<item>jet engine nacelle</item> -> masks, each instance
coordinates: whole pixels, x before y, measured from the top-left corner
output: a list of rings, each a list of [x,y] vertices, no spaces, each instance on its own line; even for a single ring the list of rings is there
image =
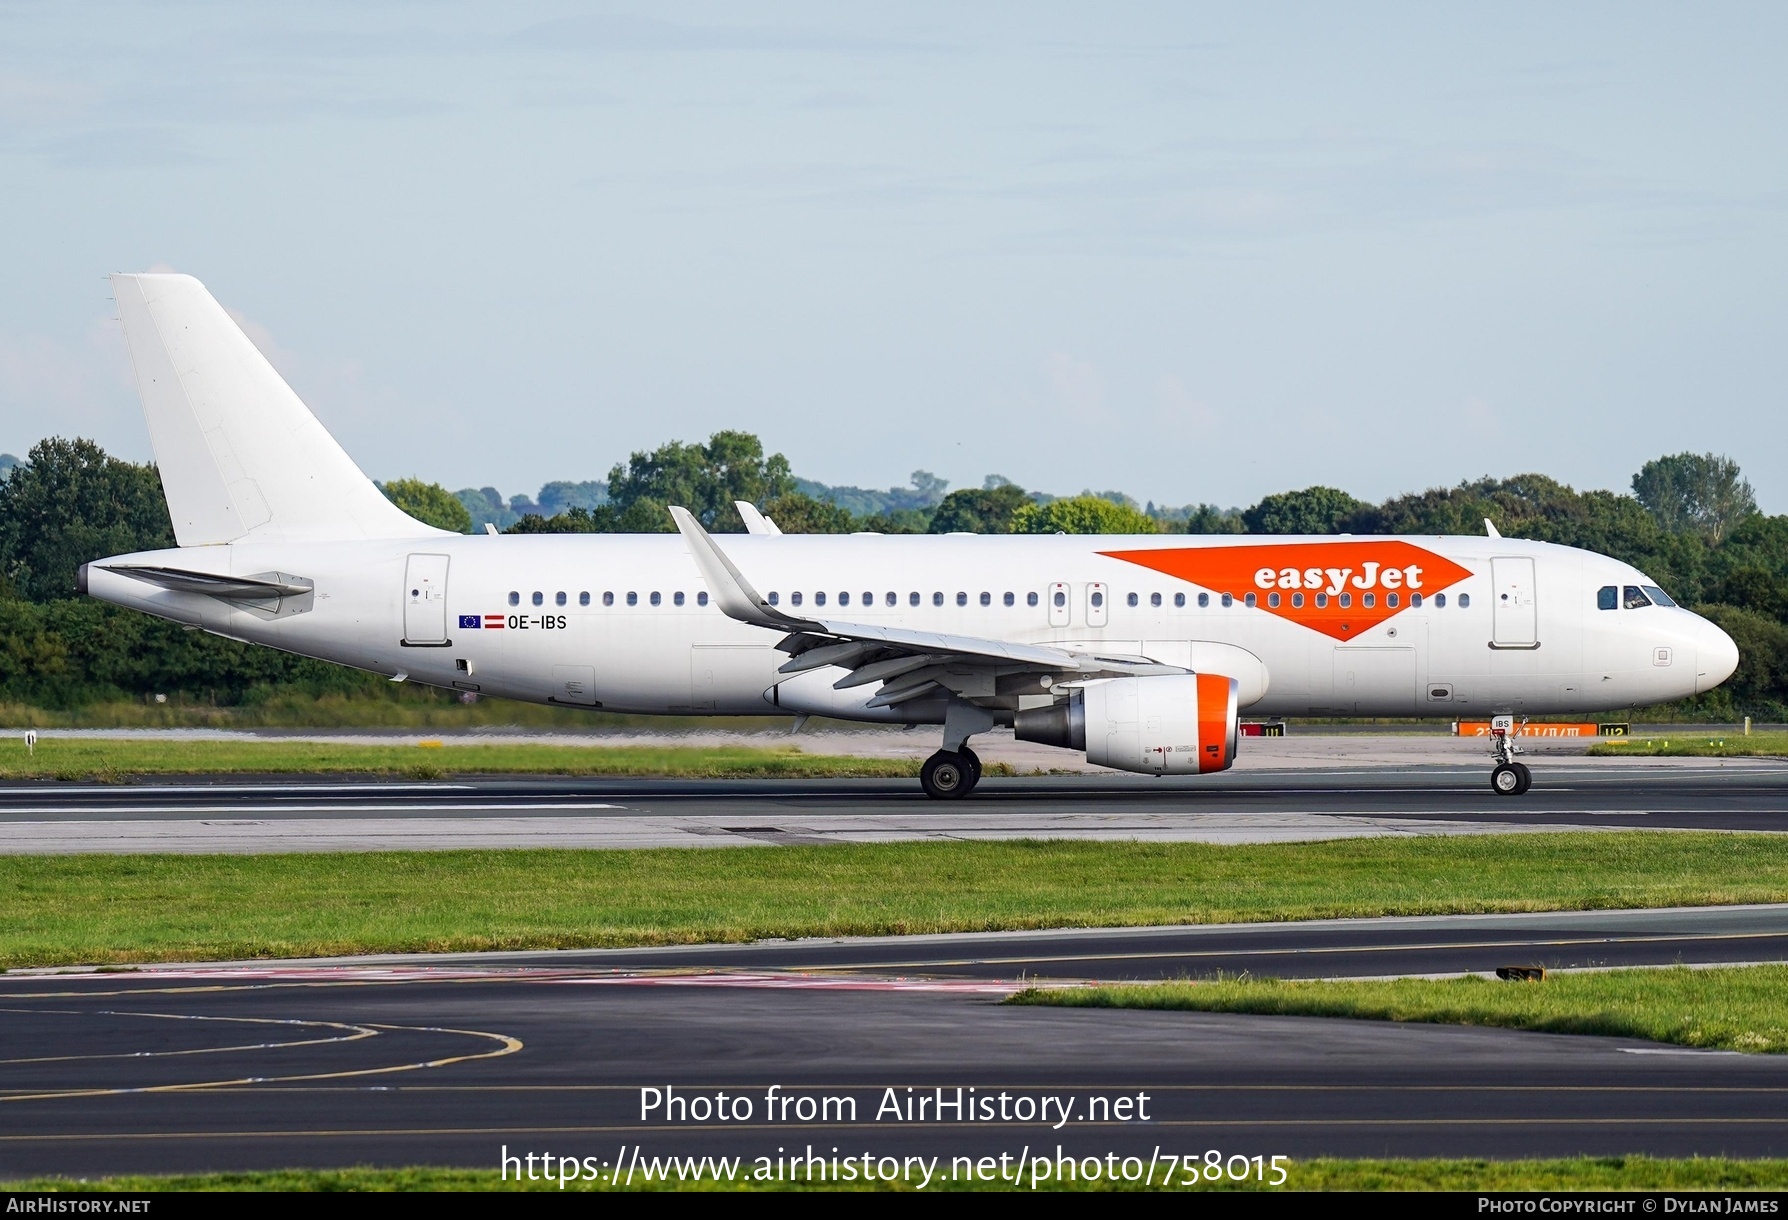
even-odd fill
[[[1067,699],[1050,707],[1020,711],[1015,718],[1017,739],[1084,751],[1089,762],[1128,771],[1151,774],[1192,774],[1222,771],[1233,765],[1239,733],[1238,681],[1227,676],[1203,673],[1119,678],[1094,681],[1071,690]]]

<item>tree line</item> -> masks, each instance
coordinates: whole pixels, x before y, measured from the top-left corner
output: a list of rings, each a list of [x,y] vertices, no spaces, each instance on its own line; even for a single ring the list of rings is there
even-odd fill
[[[556,512],[523,512],[506,527],[510,533],[665,532],[673,529],[665,506],[682,504],[717,533],[743,530],[734,501],[749,500],[787,532],[1020,533],[1482,534],[1486,517],[1505,535],[1581,547],[1631,562],[1686,605],[1720,623],[1740,644],[1741,667],[1729,683],[1681,710],[1683,715],[1788,719],[1788,517],[1761,514],[1737,464],[1719,455],[1675,454],[1648,462],[1632,479],[1632,492],[1579,491],[1541,474],[1481,479],[1369,503],[1326,485],[1272,494],[1246,509],[1142,507],[1116,492],[1050,497],[992,475],[979,487],[954,490],[921,470],[903,496],[860,502],[875,511],[859,513],[825,494],[834,489],[795,477],[785,456],[769,453],[751,433],[727,431],[699,443],[672,442],[613,466],[597,499],[587,484],[569,484]],[[90,558],[175,545],[156,469],[113,458],[91,441],[49,438],[0,477],[0,700],[60,707],[161,693],[229,705],[285,693],[378,694],[378,677],[235,643],[75,596],[75,570]],[[390,499],[419,519],[456,532],[475,529],[462,495],[416,478],[382,484]]]

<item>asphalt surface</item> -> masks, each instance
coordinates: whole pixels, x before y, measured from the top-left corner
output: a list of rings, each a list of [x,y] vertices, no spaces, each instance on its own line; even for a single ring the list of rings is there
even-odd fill
[[[1734,964],[1788,960],[1788,904],[1716,907],[1361,919],[1139,928],[1082,929],[758,942],[753,944],[352,959],[412,967],[425,962],[481,968],[575,968],[602,973],[662,972],[756,974],[779,972],[998,982],[1151,980],[1243,974],[1288,978],[1350,978],[1489,973],[1509,964],[1561,969]]]
[[[1095,775],[989,778],[963,802],[931,802],[907,780],[654,780],[557,777],[473,778],[433,784],[234,777],[214,782],[195,777],[122,785],[23,783],[0,786],[0,851],[15,853],[87,851],[283,851],[491,846],[712,846],[934,838],[1058,837],[1259,842],[1392,834],[1445,834],[1593,828],[1771,831],[1788,830],[1788,761],[1556,759],[1536,765],[1536,786],[1522,798],[1495,796],[1480,766],[1307,767],[1178,779]]]
[[[1788,906],[1753,907],[783,943],[659,950],[397,957],[330,962],[156,968],[136,973],[17,973],[1,978],[0,1176],[423,1163],[495,1167],[504,1150],[590,1157],[600,1170],[692,1151],[750,1157],[837,1149],[840,1155],[976,1157],[1175,1155],[1317,1156],[1788,1155],[1788,1057],[1702,1052],[1629,1040],[1375,1022],[1001,1006],[1020,977],[1135,979],[1232,969],[1283,975],[1422,973],[1541,962],[1564,965],[1781,960]],[[1006,1120],[961,1121],[905,1108],[941,1089],[1005,1106]],[[751,1118],[667,1114],[650,1093],[751,1099]],[[765,1114],[770,1093],[792,1099],[788,1114]]]
[[[1788,1155],[1788,1057],[1708,1053],[1629,1040],[1331,1020],[1001,1006],[1021,982],[1144,979],[1233,972],[1288,977],[1360,977],[1488,971],[1507,964],[1561,968],[1788,961],[1788,905],[764,943],[746,946],[397,958],[0,976],[0,1176],[426,1163],[496,1167],[503,1152],[585,1156],[604,1173],[670,1154],[896,1156],[1000,1157],[1136,1155],[1161,1167],[1169,1155],[1314,1156]],[[0,789],[0,835],[193,830],[199,843],[257,828],[364,847],[369,826],[422,829],[409,843],[438,845],[454,826],[590,824],[708,844],[1064,833],[1134,838],[1470,832],[1569,827],[1780,830],[1788,813],[1788,767],[1766,763],[1614,768],[1558,758],[1525,800],[1496,798],[1465,768],[1313,768],[1186,782],[1086,776],[988,780],[972,802],[935,806],[898,781],[680,782],[541,778],[410,784],[167,781],[135,786],[15,785]],[[752,1100],[751,1119],[642,1114],[642,1089]],[[1008,1115],[974,1122],[897,1117],[887,1108],[962,1087]],[[794,1098],[787,1116],[766,1117],[769,1093]],[[1027,1108],[1056,1097],[1047,1123]]]

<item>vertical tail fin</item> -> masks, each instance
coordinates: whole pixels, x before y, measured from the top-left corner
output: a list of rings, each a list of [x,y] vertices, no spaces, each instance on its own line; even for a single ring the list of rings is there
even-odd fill
[[[391,503],[356,465],[199,281],[179,274],[117,274],[111,278],[177,540],[182,547],[232,542],[239,539],[312,540],[426,536],[443,532],[414,520]]]

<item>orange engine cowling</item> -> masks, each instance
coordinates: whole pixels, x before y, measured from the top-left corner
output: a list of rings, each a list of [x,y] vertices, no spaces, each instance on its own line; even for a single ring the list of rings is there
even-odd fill
[[[1192,774],[1222,771],[1233,765],[1239,733],[1238,681],[1222,675],[1198,673],[1097,680],[1071,690],[1068,698],[1049,707],[1018,712],[1014,728],[1018,739],[1084,751],[1089,762],[1128,771],[1151,774]]]

